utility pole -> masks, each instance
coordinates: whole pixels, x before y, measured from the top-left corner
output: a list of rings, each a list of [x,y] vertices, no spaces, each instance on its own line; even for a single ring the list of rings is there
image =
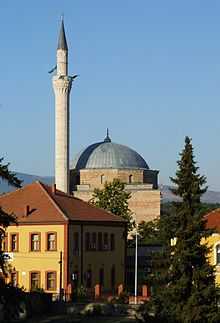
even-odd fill
[[[59,299],[61,302],[62,298],[62,293],[63,295],[62,290],[62,266],[63,262],[62,257],[62,251],[60,251],[60,258],[59,262],[60,266],[60,273],[59,288]]]

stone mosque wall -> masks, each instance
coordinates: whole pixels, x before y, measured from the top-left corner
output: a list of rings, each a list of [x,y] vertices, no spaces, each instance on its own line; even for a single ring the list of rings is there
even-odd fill
[[[134,218],[136,218],[138,223],[142,221],[150,221],[160,216],[160,190],[158,190],[156,181],[158,172],[157,171],[138,169],[81,169],[79,174],[75,170],[75,174],[72,173],[71,177],[76,179],[72,181],[76,184],[72,188],[74,196],[88,202],[92,197],[94,188],[103,189],[105,181],[112,182],[116,178],[125,184],[125,190],[131,193],[131,197],[129,201],[129,207],[133,213]],[[78,183],[76,182],[78,177]]]
[[[114,178],[118,178],[121,182],[126,183],[143,183],[143,170],[139,170],[125,169],[127,170],[121,169],[92,169],[94,170],[87,169],[83,169],[81,170],[80,171],[80,184],[90,184],[90,187],[93,188],[97,187],[98,188],[103,188],[105,182],[112,182]]]
[[[135,218],[136,217],[138,223],[145,221],[147,222],[159,217],[160,215],[160,191],[158,190],[129,190],[127,191],[131,192],[131,197],[129,201],[129,207],[133,213],[133,217]],[[85,201],[89,201],[92,197],[93,191],[74,191],[73,193],[74,197],[79,198]]]

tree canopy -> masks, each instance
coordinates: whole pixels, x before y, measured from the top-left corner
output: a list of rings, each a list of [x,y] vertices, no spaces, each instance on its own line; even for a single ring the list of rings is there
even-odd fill
[[[120,216],[128,222],[128,231],[132,230],[134,223],[131,210],[129,209],[128,202],[131,196],[131,194],[125,191],[125,185],[120,180],[116,179],[115,179],[111,182],[106,182],[103,189],[99,189],[97,188],[95,189],[91,200],[90,199],[90,203],[98,207],[106,210],[116,215]]]
[[[206,323],[219,321],[217,301],[217,289],[215,285],[215,268],[208,262],[208,255],[210,250],[205,242],[208,237],[212,234],[211,230],[207,229],[205,219],[203,215],[200,199],[202,195],[206,190],[206,178],[198,173],[199,169],[194,159],[193,149],[190,137],[186,137],[184,149],[180,154],[180,158],[177,162],[178,167],[176,172],[176,176],[171,179],[175,186],[172,190],[173,193],[181,198],[181,201],[172,203],[173,211],[166,217],[167,221],[164,226],[164,237],[166,237],[162,252],[153,258],[152,267],[152,272],[147,279],[154,286],[154,293],[151,302],[158,322],[173,322],[177,323],[194,322]]]
[[[173,202],[167,202],[160,205],[161,206],[160,218],[148,222],[142,221],[138,226],[138,231],[139,243],[142,244],[154,245],[155,244],[169,244],[171,239],[175,236],[175,228],[173,225],[173,221],[176,216],[176,208]],[[199,210],[201,213],[201,215],[205,215],[215,209],[219,208],[220,204],[216,203],[215,204],[209,203],[200,203]],[[131,241],[132,246],[134,243],[134,241]]]
[[[3,158],[1,158],[0,161],[0,178],[3,180],[7,181],[9,184],[18,188],[21,187],[21,181],[17,178],[15,174],[9,170],[9,163],[5,164],[3,164]],[[7,214],[0,206],[0,227],[6,228],[10,223],[15,223],[16,219],[14,215],[10,214]],[[4,230],[1,230],[0,233],[0,268],[2,271],[4,275],[5,273],[5,259],[3,254],[2,245],[2,241],[4,238]]]

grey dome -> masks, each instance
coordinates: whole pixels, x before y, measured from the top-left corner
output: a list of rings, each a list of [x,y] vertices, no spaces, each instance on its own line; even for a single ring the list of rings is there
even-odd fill
[[[95,169],[100,168],[109,169],[150,169],[145,161],[137,152],[126,146],[111,142],[111,140],[108,135],[103,142],[96,143],[89,146],[85,149],[80,152],[73,161],[71,165],[71,169]]]

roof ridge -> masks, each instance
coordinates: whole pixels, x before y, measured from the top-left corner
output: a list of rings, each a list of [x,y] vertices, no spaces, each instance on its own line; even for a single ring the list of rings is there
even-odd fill
[[[46,186],[50,187],[49,188],[51,187],[39,181],[36,181],[36,183],[40,186],[42,190],[49,198],[52,203],[58,210],[61,214],[65,220],[69,220],[67,216],[65,214],[60,206],[50,194],[45,187]]]
[[[32,181],[34,182],[25,185],[21,187],[16,189],[16,190],[8,192],[1,194],[0,193],[0,198],[7,196],[11,194],[14,194],[18,192],[19,191],[26,189],[27,186],[30,186],[36,184],[36,182],[40,182],[38,181]]]
[[[205,217],[207,217],[213,213],[218,212],[220,212],[220,207],[217,208],[210,211],[206,214],[205,213]]]
[[[220,207],[217,208],[212,210],[210,213],[213,212],[220,211]]]

